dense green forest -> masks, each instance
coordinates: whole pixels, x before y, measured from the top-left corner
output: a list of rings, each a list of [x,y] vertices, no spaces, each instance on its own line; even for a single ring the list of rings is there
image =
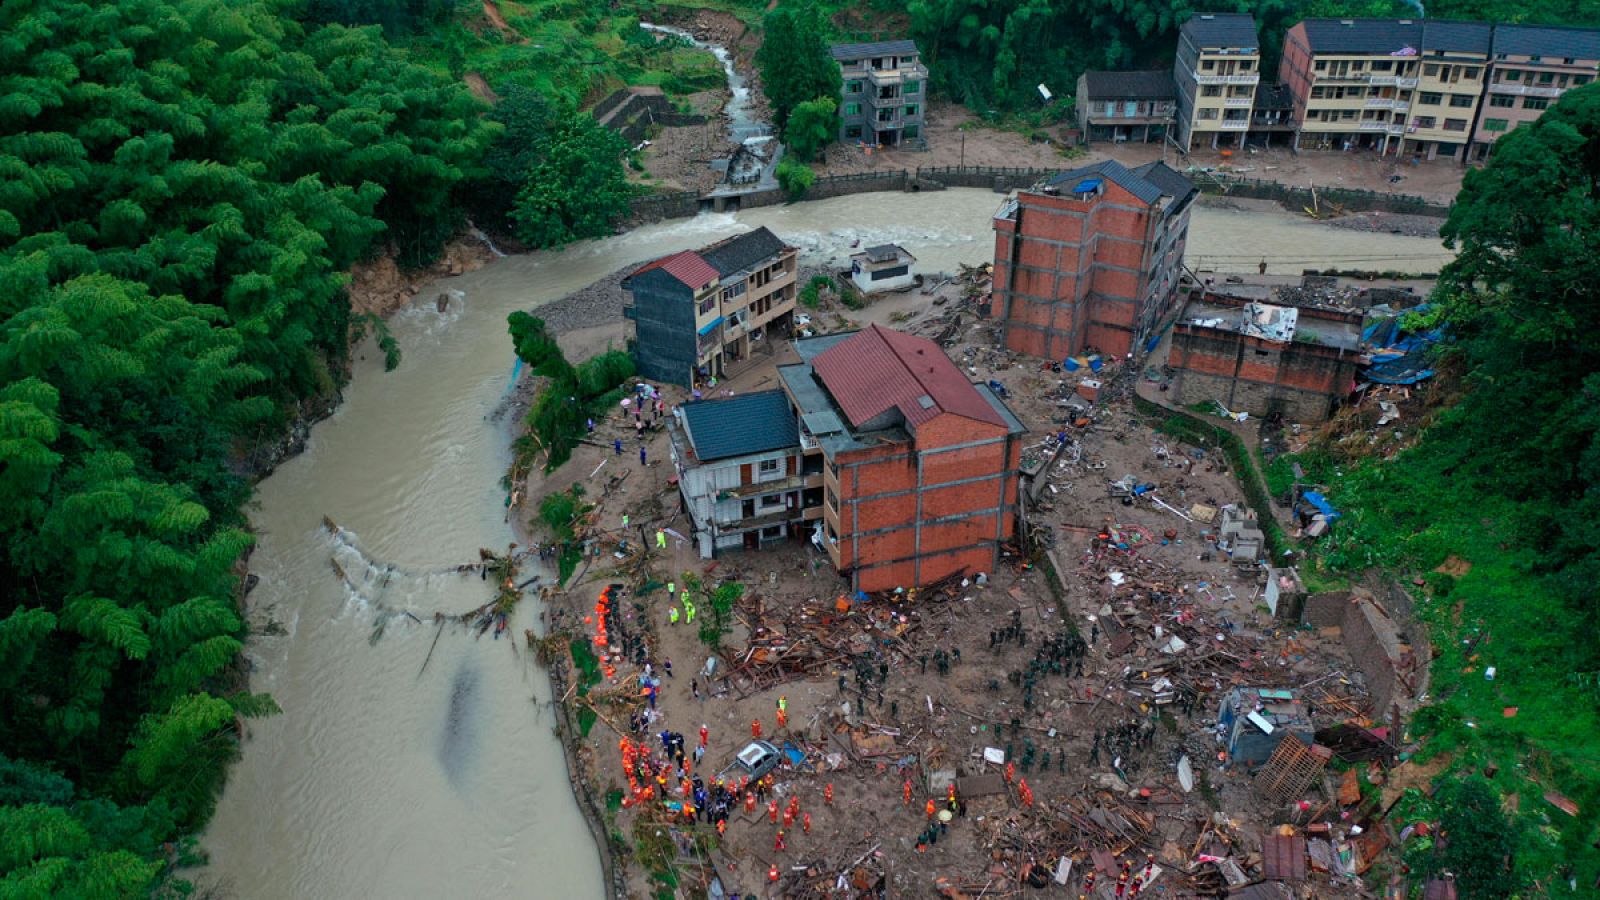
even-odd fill
[[[239,510],[250,486],[230,460],[259,437],[275,435],[302,403],[331,395],[343,375],[350,324],[344,284],[351,263],[386,246],[408,261],[426,261],[460,225],[460,197],[497,132],[466,88],[386,46],[380,30],[302,24],[275,4],[200,0],[123,0],[114,4],[34,0],[0,8],[0,532],[0,896],[107,897],[145,894],[185,852],[173,841],[205,819],[235,746],[239,718],[271,712],[271,700],[244,692],[234,668],[246,633],[237,611],[238,563],[251,545]]]
[[[1440,406],[1414,446],[1391,459],[1373,458],[1366,439],[1327,443],[1273,464],[1281,470],[1298,461],[1313,481],[1325,482],[1345,515],[1317,552],[1323,575],[1354,575],[1370,569],[1423,576],[1422,615],[1434,632],[1431,701],[1413,723],[1429,757],[1442,757],[1452,773],[1493,771],[1500,795],[1520,797],[1519,810],[1502,828],[1512,867],[1490,867],[1463,897],[1506,897],[1535,883],[1555,895],[1554,876],[1574,878],[1589,897],[1600,873],[1600,768],[1600,520],[1600,87],[1569,92],[1536,122],[1504,137],[1487,168],[1469,173],[1443,233],[1461,252],[1443,273],[1431,316],[1454,336],[1439,364],[1445,384],[1434,387]],[[1572,798],[1580,812],[1570,817],[1542,798],[1551,789]]]

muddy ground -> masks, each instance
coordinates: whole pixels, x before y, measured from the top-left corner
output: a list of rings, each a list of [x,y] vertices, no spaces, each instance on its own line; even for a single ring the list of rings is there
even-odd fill
[[[630,416],[609,416],[566,467],[524,485],[524,498],[582,483],[595,507],[585,527],[594,554],[548,610],[549,628],[592,638],[592,607],[605,584],[623,584],[610,631],[643,641],[638,659],[615,658],[615,672],[580,700],[600,715],[582,751],[584,774],[603,793],[629,790],[618,749],[623,736],[662,761],[661,730],[681,733],[692,751],[705,725],[708,747],[692,774],[714,779],[759,726],[764,737],[792,747],[800,760],[777,771],[770,799],[800,806],[781,851],[764,801],[751,814],[737,801],[721,837],[710,823],[669,812],[658,797],[614,811],[608,826],[638,848],[641,834],[665,847],[680,886],[696,897],[713,873],[741,896],[859,896],[879,886],[895,896],[1004,896],[1072,861],[1064,890],[1110,898],[1123,861],[1137,874],[1159,867],[1152,890],[1168,896],[1212,892],[1231,878],[1259,880],[1262,835],[1290,823],[1314,842],[1345,837],[1349,825],[1327,779],[1293,798],[1268,798],[1244,773],[1220,760],[1213,728],[1219,696],[1233,686],[1302,687],[1323,712],[1319,726],[1369,712],[1360,679],[1336,632],[1299,631],[1272,620],[1260,598],[1266,576],[1223,562],[1211,540],[1216,529],[1188,511],[1243,502],[1223,460],[1157,434],[1127,397],[1136,374],[1107,366],[1099,395],[1086,411],[1062,405],[1079,380],[998,348],[991,325],[973,315],[973,287],[958,281],[933,292],[889,295],[860,310],[813,310],[817,329],[855,327],[873,321],[940,338],[972,378],[1005,384],[1012,408],[1029,428],[1025,464],[1054,451],[1047,438],[1064,430],[1069,439],[1030,512],[1040,550],[1029,559],[1018,546],[994,572],[912,597],[888,595],[837,608],[847,588],[819,550],[802,543],[699,560],[676,493],[664,429],[637,440]],[[666,582],[734,583],[746,589],[718,653],[688,623],[670,624]],[[1042,648],[1073,633],[1089,644],[1085,656],[1066,659],[1066,673],[1027,674]],[[773,366],[793,358],[789,349],[717,387],[718,396],[776,387]],[[962,786],[958,815],[928,844],[928,801],[943,809],[952,772]],[[1313,872],[1301,896],[1356,896],[1357,881]],[[643,659],[661,681],[654,719],[637,731],[629,725],[651,709],[640,693]],[[1157,488],[1129,506],[1109,495],[1107,484],[1128,474]],[[603,346],[601,329],[572,328],[560,340],[575,358]],[[632,896],[654,895],[646,868],[637,857],[628,866]],[[1194,791],[1184,791],[1175,772],[1183,756],[1196,774]],[[1097,537],[1111,527],[1134,549],[1120,550]],[[1053,560],[1063,592],[1051,588],[1040,563]],[[1014,769],[986,762],[986,747],[1006,755]],[[686,400],[682,389],[665,387],[669,404]],[[776,724],[779,698],[787,704],[787,727]],[[1025,631],[992,647],[997,631]],[[1162,653],[1175,634],[1189,647]],[[516,511],[525,529],[534,509]],[[1094,889],[1082,877],[1097,868]]]

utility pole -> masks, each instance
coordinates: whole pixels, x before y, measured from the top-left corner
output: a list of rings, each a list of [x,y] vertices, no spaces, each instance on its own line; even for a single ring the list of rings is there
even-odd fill
[[[964,167],[964,148],[966,131],[962,130],[961,134],[960,157],[960,162],[957,168]]]

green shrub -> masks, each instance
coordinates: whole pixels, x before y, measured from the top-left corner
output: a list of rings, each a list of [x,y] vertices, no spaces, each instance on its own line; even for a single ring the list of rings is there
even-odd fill
[[[780,187],[788,194],[791,201],[802,199],[814,182],[816,177],[815,172],[807,165],[786,158],[778,167],[775,174]]]

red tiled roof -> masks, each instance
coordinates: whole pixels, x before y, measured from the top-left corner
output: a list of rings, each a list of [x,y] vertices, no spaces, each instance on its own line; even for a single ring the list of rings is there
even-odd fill
[[[858,426],[897,406],[908,425],[913,427],[946,412],[1005,428],[1006,422],[934,341],[873,325],[816,356],[811,365],[852,424]]]
[[[695,251],[683,251],[653,261],[636,270],[635,275],[658,268],[663,270],[696,292],[719,278],[719,273]]]

